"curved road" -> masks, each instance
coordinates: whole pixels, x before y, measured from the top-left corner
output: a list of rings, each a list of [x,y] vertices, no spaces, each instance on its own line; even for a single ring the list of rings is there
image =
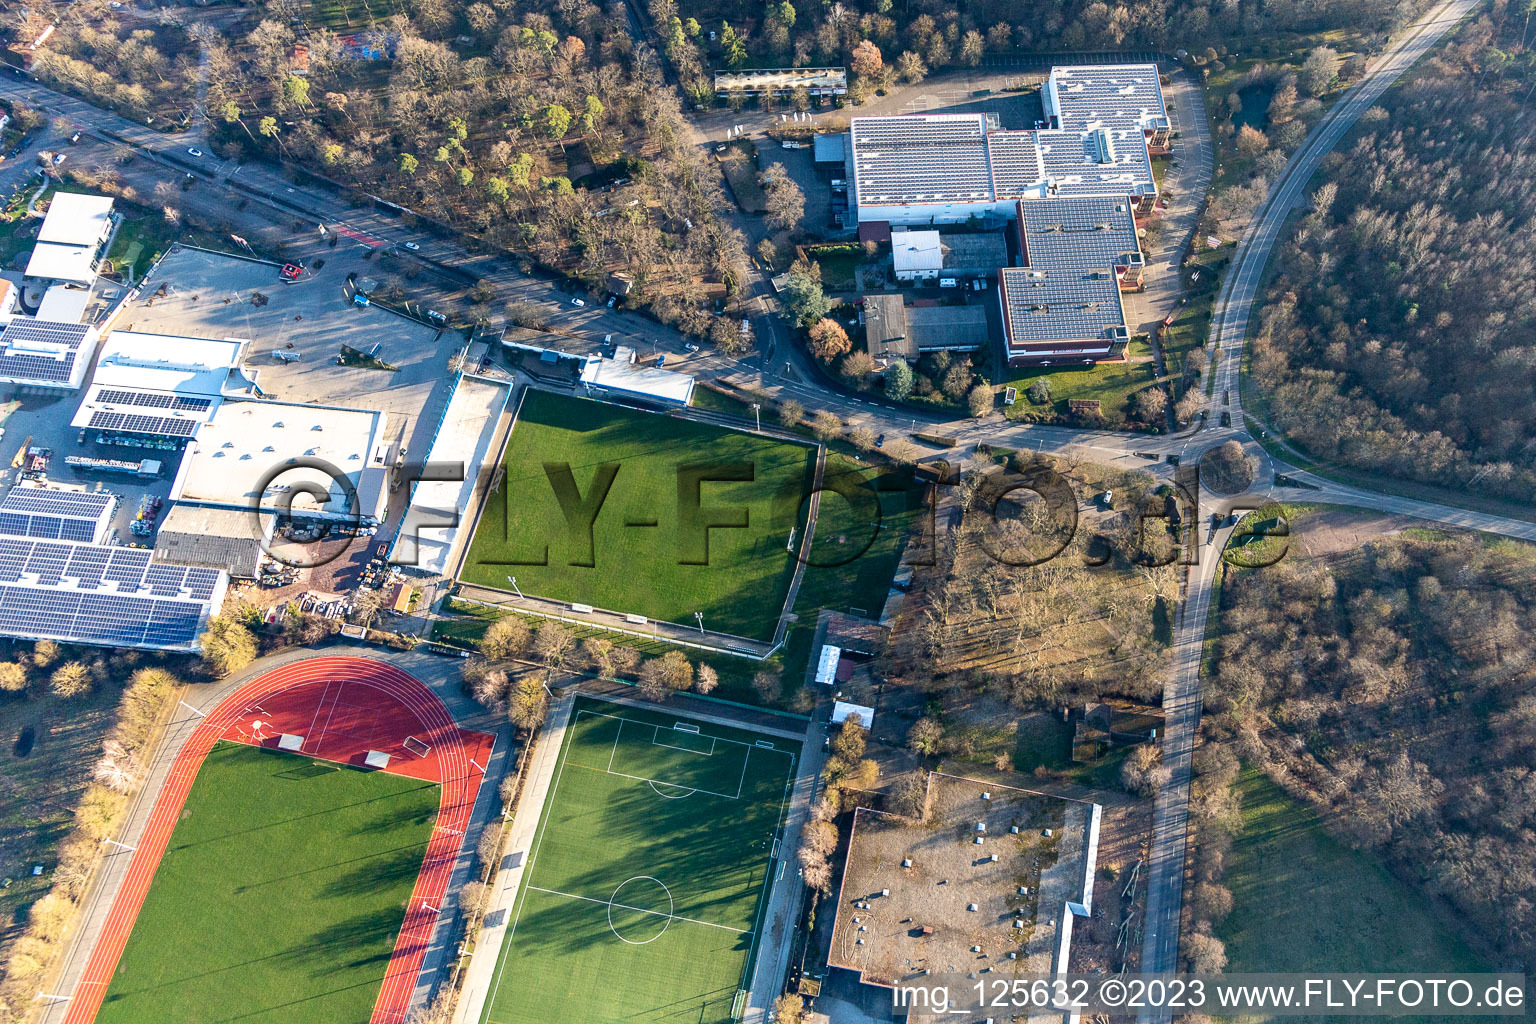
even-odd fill
[[[1246,232],[1219,296],[1211,345],[1227,357],[1218,361],[1214,394],[1226,396],[1233,426],[1204,431],[1212,444],[1235,438],[1255,447],[1244,426],[1239,389],[1242,348],[1265,269],[1291,210],[1305,202],[1306,188],[1321,161],[1363,113],[1395,80],[1468,14],[1477,0],[1449,0],[1426,13],[1399,41],[1377,59],[1369,74],[1333,107],[1293,155],[1257,219]],[[1191,758],[1200,712],[1199,675],[1217,562],[1231,529],[1220,531],[1208,549],[1213,553],[1189,570],[1175,641],[1174,671],[1165,690],[1163,758],[1172,776],[1156,799],[1141,970],[1150,973],[1172,972],[1176,968],[1185,866]],[[1319,487],[1322,493],[1307,498],[1416,515],[1439,522],[1536,540],[1536,525],[1344,487],[1285,466],[1285,471]],[[1144,1014],[1142,1020],[1166,1020],[1168,1015]],[[1197,531],[1205,508],[1196,517]],[[1230,502],[1214,502],[1224,509]]]

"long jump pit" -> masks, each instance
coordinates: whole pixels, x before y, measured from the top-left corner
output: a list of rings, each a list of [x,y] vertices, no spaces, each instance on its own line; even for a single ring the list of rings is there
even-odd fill
[[[68,1006],[65,1024],[234,1020],[291,1024],[398,1024],[404,1020],[474,808],[495,737],[458,728],[440,699],[419,680],[387,664],[358,657],[323,657],[276,668],[229,695],[187,738],[168,775]]]

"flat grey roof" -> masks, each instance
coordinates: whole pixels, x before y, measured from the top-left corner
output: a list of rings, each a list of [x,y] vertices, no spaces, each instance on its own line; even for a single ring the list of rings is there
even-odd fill
[[[914,306],[906,310],[907,334],[911,345],[919,352],[941,349],[974,349],[985,345],[990,339],[986,308],[980,304],[959,306]]]
[[[950,270],[994,271],[1008,263],[1007,245],[1002,232],[957,233],[941,232],[939,238],[943,256],[943,269]]]
[[[1097,65],[1054,67],[1045,86],[1046,113],[1057,115],[1059,127],[1070,130],[1082,130],[1102,126],[1116,128],[1151,128],[1166,125],[1167,111],[1156,66],[1151,64],[1136,65]]]

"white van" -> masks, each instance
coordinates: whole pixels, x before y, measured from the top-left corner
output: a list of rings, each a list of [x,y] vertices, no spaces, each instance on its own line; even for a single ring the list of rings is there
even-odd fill
[[[954,288],[958,286],[958,279],[950,277],[951,278],[941,278],[939,281],[939,287],[944,288]]]

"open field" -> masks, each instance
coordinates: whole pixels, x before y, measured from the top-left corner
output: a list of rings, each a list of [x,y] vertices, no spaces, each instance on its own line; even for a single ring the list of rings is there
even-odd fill
[[[803,529],[804,502],[814,475],[815,449],[693,421],[531,390],[525,399],[503,459],[505,475],[487,501],[461,576],[467,582],[507,590],[510,575],[524,593],[694,626],[694,612],[702,612],[706,629],[758,639],[771,638],[796,562],[787,547],[791,531]],[[564,486],[566,516],[555,488]]]
[[[755,954],[761,904],[795,759],[787,741],[658,713],[579,698],[565,740],[483,1020],[487,1024],[544,1024],[555,1020],[595,1024],[643,1020],[711,1024],[728,1021]]]
[[[1242,801],[1243,825],[1226,860],[1225,884],[1233,893],[1235,907],[1218,932],[1228,951],[1228,972],[1345,971],[1474,971],[1490,969],[1453,935],[1424,898],[1410,890],[1370,855],[1349,849],[1326,832],[1318,815],[1250,767],[1236,784]]]
[[[155,1021],[168,1024],[237,1019],[274,1024],[305,1020],[358,1024],[369,1020],[439,808],[438,785],[399,775],[360,771],[236,743],[220,742],[203,762],[95,1020],[104,1024]]]

